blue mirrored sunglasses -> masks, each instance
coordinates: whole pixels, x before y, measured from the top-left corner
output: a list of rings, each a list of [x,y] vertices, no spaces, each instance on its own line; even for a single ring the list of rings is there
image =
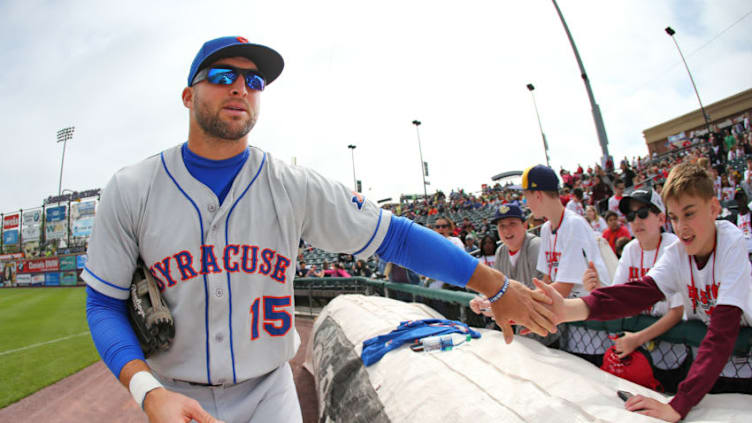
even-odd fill
[[[212,84],[221,85],[229,85],[233,84],[239,75],[243,75],[248,88],[252,90],[263,91],[265,84],[265,78],[259,71],[251,69],[240,69],[226,65],[216,66],[203,69],[195,77],[192,85],[205,80]]]

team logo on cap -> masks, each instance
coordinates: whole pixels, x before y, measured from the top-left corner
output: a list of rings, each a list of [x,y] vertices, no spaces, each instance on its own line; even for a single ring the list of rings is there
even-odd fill
[[[249,41],[245,38],[240,36],[236,38],[237,40],[238,41],[242,43],[249,43]]]
[[[501,214],[505,214],[510,210],[508,206],[501,206],[500,208],[499,206],[498,213]]]

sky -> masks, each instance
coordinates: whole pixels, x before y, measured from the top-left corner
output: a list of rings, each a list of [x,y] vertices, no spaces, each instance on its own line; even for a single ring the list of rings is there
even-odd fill
[[[416,127],[411,122],[418,119],[423,159],[429,163],[428,192],[461,188],[475,192],[500,172],[523,169],[546,160],[528,82],[532,85],[554,168],[593,164],[601,157],[591,109],[573,53],[551,0],[508,1],[482,0],[464,2],[432,0],[366,2],[338,0],[301,1],[99,1],[3,0],[0,4],[0,62],[4,67],[0,83],[0,213],[39,206],[47,196],[57,194],[63,145],[56,142],[56,131],[71,125],[77,129],[65,152],[62,188],[79,191],[103,187],[115,171],[187,140],[188,114],[180,99],[192,59],[205,40],[236,34],[276,49],[285,58],[285,71],[262,93],[259,119],[248,142],[289,163],[293,160],[347,186],[353,186],[353,161],[348,144],[355,144],[354,169],[366,196],[373,201],[423,191]],[[752,87],[752,4],[747,0],[616,1],[558,0],[559,5],[577,45],[604,120],[611,154],[618,159],[647,153],[642,130],[699,108],[679,53],[664,28],[672,25],[705,105]]]

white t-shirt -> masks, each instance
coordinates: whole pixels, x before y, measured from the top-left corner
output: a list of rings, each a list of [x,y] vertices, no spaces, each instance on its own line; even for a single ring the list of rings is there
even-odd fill
[[[581,203],[577,201],[574,198],[567,202],[566,209],[574,212],[578,214],[579,215],[584,217],[585,213],[585,211]]]
[[[545,222],[541,229],[541,243],[536,269],[550,277],[552,282],[565,282],[574,284],[571,297],[576,298],[587,294],[582,285],[582,279],[589,261],[594,261],[602,285],[610,285],[609,274],[601,255],[592,229],[584,218],[569,210],[565,210],[564,215],[556,234],[552,234],[550,221]]]
[[[600,280],[603,285],[610,285],[609,273],[600,253],[595,234],[586,220],[574,212],[565,209],[563,218],[555,234],[552,234],[550,220],[541,227],[541,241],[537,265],[537,270],[550,276],[552,282],[559,282],[572,283],[573,287],[569,297],[576,298],[588,294],[582,284],[582,279],[589,261],[593,261],[598,272]],[[582,327],[573,326],[568,328],[563,337],[562,349],[570,352],[584,354],[603,354],[612,343],[608,338],[608,332],[594,330]]]
[[[513,254],[509,251],[506,253],[509,254],[510,264],[511,262],[512,267],[516,267],[516,264],[520,256],[519,251],[519,250]]]
[[[496,256],[494,255],[490,255],[492,256],[482,256],[481,259],[484,264],[490,267],[494,267],[496,259]]]
[[[714,183],[714,188],[716,195],[720,200],[721,198],[721,186],[722,188],[721,177],[719,176],[715,178]]]
[[[590,225],[595,232],[599,234],[602,234],[607,228],[608,227],[606,221],[602,217],[598,215],[594,221],[590,222]]]
[[[709,325],[711,312],[718,305],[729,305],[739,307],[743,312],[742,324],[748,327],[752,317],[752,271],[743,234],[736,226],[725,220],[716,221],[716,248],[703,269],[699,270],[695,261],[690,258],[681,242],[672,244],[648,273],[667,298],[671,298],[675,293],[681,293],[684,304],[684,311],[688,319],[698,319]]]
[[[619,217],[624,217],[624,216],[619,209],[619,203],[622,198],[622,197],[611,196],[608,201],[608,210],[610,210],[616,212]]]
[[[670,233],[663,233],[657,249],[643,251],[637,239],[630,241],[624,248],[614,278],[613,285],[621,284],[643,277],[665,253],[671,244],[678,241],[678,237]],[[654,343],[649,348],[655,366],[665,370],[679,368],[688,355],[688,348],[683,345],[673,344],[662,340]],[[675,293],[672,297],[654,304],[646,314],[659,317],[665,315],[669,309],[683,305],[683,300],[680,293]]]
[[[742,232],[746,242],[748,252],[752,252],[752,222],[750,218],[751,214],[747,213],[748,214],[740,215],[742,214],[737,215],[737,226]]]
[[[649,250],[643,251],[639,244],[638,240],[634,239],[627,244],[622,251],[622,255],[615,273],[613,284],[621,284],[644,277],[648,272],[663,255],[670,245],[677,241],[678,237],[673,234],[667,233],[662,233],[658,251],[654,250]],[[662,301],[654,305],[648,313],[654,316],[664,316],[670,309],[684,304],[680,293],[676,293],[666,301]]]

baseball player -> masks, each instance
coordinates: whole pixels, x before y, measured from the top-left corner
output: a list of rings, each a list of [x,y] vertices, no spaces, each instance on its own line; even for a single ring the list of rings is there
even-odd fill
[[[679,385],[677,393],[668,404],[637,394],[626,401],[625,406],[628,410],[672,422],[685,418],[693,406],[699,402],[717,380],[732,353],[741,325],[748,325],[752,316],[752,271],[741,231],[728,221],[715,221],[721,209],[713,188],[713,181],[704,170],[695,164],[686,162],[672,168],[663,191],[663,198],[679,240],[670,245],[644,277],[622,284],[596,289],[588,297],[566,300],[555,290],[543,284],[535,284],[554,298],[553,307],[557,315],[557,321],[596,320],[609,320],[634,315],[659,301],[672,298],[677,293],[681,294],[687,319],[700,319],[709,327],[687,376]],[[745,387],[749,389],[748,378]]]
[[[276,51],[238,37],[223,37],[205,42],[193,61],[181,100],[189,112],[188,140],[115,173],[104,190],[88,250],[88,262],[82,276],[87,283],[87,318],[94,343],[108,367],[130,391],[152,422],[190,421],[214,422],[216,418],[229,422],[298,422],[302,420],[289,363],[300,343],[294,324],[294,271],[300,238],[316,247],[364,258],[378,252],[380,257],[431,277],[479,291],[491,299],[493,312],[500,319],[508,343],[513,336],[508,320],[520,321],[542,335],[555,330],[551,312],[540,303],[550,300],[482,264],[434,232],[382,210],[360,195],[305,168],[287,165],[266,152],[248,145],[250,132],[258,117],[261,91],[281,74],[284,61]],[[175,335],[170,349],[145,358],[128,320],[125,304],[133,272],[140,257],[153,275],[175,320]]]

